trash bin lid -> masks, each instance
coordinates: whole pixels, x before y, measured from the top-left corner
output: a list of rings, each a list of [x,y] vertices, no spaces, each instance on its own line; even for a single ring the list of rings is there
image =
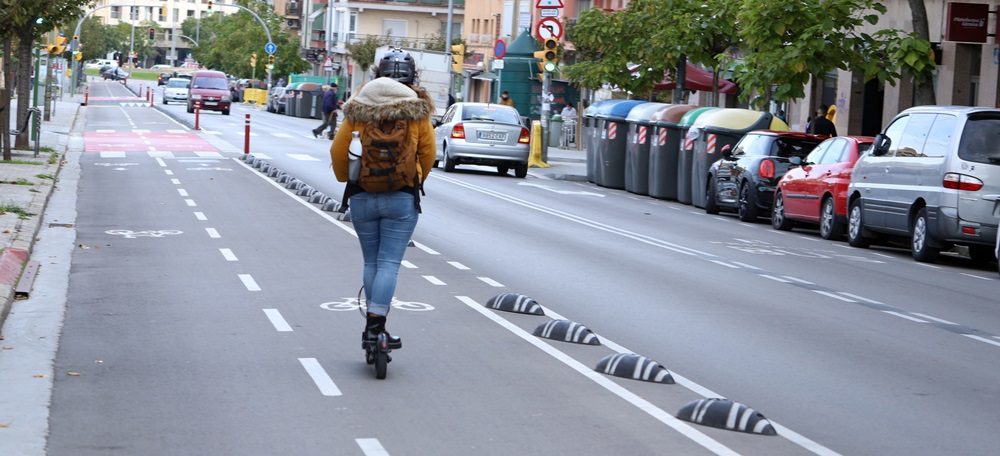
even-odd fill
[[[721,108],[711,107],[703,107],[699,108],[695,108],[684,115],[678,125],[684,126],[688,126],[693,125],[698,118],[702,115],[709,112],[716,110]]]
[[[296,90],[314,92],[318,92],[322,90],[322,85],[317,83],[309,82],[303,82]]]
[[[298,90],[298,88],[304,83],[300,82],[294,82],[296,83],[291,83],[286,86],[286,91],[289,90]]]
[[[606,109],[606,105],[611,104],[619,100],[606,99],[608,100],[600,100],[595,102],[586,109],[584,113],[584,117],[595,117],[599,113]]]
[[[789,131],[791,130],[787,123],[776,116],[772,118],[771,123],[769,127],[770,130],[783,131]]]
[[[650,123],[659,126],[677,126],[688,113],[698,108],[696,105],[667,105],[660,108],[652,115]]]
[[[759,129],[768,128],[771,123],[770,121],[773,116],[770,113],[739,108],[723,108],[706,114],[699,117],[692,126],[691,128],[706,128],[714,130],[718,130],[738,132],[744,132]]]
[[[600,118],[617,121],[625,121],[625,118],[631,110],[633,108],[638,105],[647,103],[639,100],[610,100],[610,102],[601,105],[602,110],[595,115],[595,117]]]
[[[635,123],[649,125],[654,114],[661,109],[670,105],[665,103],[648,102],[636,106],[631,109],[626,117],[626,121],[630,123]]]

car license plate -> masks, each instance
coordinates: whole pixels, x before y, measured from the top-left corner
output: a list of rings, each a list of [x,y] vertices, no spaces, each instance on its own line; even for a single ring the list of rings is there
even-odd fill
[[[217,102],[205,102],[205,105],[208,106],[214,106],[218,104]]]
[[[479,131],[478,134],[478,138],[482,140],[499,141],[506,141],[507,133],[503,132]]]

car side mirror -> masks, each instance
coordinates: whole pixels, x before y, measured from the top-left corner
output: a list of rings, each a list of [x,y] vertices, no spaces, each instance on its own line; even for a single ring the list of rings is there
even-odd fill
[[[441,121],[438,119],[433,119],[432,122],[432,124],[435,128],[441,125]]]
[[[728,144],[726,144],[726,145],[722,147],[721,152],[723,156],[724,157],[728,158],[732,156],[732,146]]]
[[[891,145],[891,139],[884,135],[880,133],[875,138],[873,143],[872,152],[872,156],[880,156],[884,155],[888,152]]]

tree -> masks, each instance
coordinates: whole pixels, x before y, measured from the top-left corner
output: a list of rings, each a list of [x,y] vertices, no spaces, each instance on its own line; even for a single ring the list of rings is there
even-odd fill
[[[936,104],[936,96],[932,78],[928,77],[929,71],[922,71],[923,67],[919,64],[912,65],[914,73],[910,72],[914,77],[916,92],[914,101],[915,105],[932,105]],[[908,0],[911,11],[914,31],[914,38],[925,42],[929,42],[929,34],[928,19],[924,0]]]
[[[357,64],[362,72],[366,72],[374,63],[377,48],[390,44],[393,41],[387,33],[385,36],[371,35],[366,36],[346,45],[346,49],[351,53],[351,57]]]
[[[62,27],[82,15],[82,8],[92,6],[94,0],[36,0],[32,1],[0,0],[0,23],[5,24],[0,30],[0,38],[5,44],[5,49],[9,48],[7,43],[17,42],[17,48],[13,54],[19,64],[15,75],[5,74],[7,80],[17,79],[19,83],[17,87],[17,95],[20,100],[29,100],[29,88],[26,81],[30,81],[32,56],[35,40],[55,27]],[[28,128],[15,139],[15,148],[24,149],[28,148]],[[20,102],[14,119],[21,120],[27,115],[28,103]],[[10,105],[10,91],[0,91],[0,107],[5,108]],[[10,147],[4,134],[3,154],[5,159],[10,159]],[[1,126],[4,132],[10,130],[10,119],[6,113]]]
[[[805,97],[804,89],[811,77],[822,78],[832,70],[859,71],[865,75],[865,81],[877,78],[882,82],[893,84],[905,70],[916,76],[925,76],[934,67],[929,52],[929,43],[895,29],[883,29],[871,34],[860,32],[863,26],[877,24],[880,15],[887,11],[883,5],[874,0],[825,0],[821,2],[749,2],[737,13],[737,21],[742,25],[740,35],[746,47],[746,55],[737,72],[737,78],[744,91],[741,97],[745,100],[754,92],[765,95],[759,101],[764,102],[771,96],[780,102]]]

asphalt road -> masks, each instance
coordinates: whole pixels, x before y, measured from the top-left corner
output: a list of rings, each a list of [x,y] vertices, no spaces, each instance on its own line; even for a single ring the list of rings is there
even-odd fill
[[[858,250],[802,229],[788,234],[726,216],[708,216],[697,208],[551,177],[556,171],[533,170],[527,179],[497,176],[485,167],[431,173],[419,225],[402,271],[388,328],[404,339],[384,381],[377,381],[358,344],[363,321],[352,301],[360,284],[360,252],[350,227],[237,159],[242,150],[244,113],[251,112],[253,154],[336,199],[342,190],[329,169],[328,141],[311,138],[315,122],[235,107],[231,116],[203,113],[197,134],[176,121],[189,119],[182,106],[124,107],[115,99],[92,102],[79,129],[89,150],[80,154],[72,262],[68,275],[65,321],[55,363],[48,454],[682,454],[995,454],[1000,448],[997,413],[1000,329],[995,270],[973,268],[964,258],[946,257],[937,266],[914,263],[905,251],[889,247]],[[764,436],[687,423],[673,418],[683,406],[705,397],[725,397],[756,409],[770,420],[779,435]],[[636,352],[668,368],[677,384],[659,384],[603,375],[592,370],[602,357]],[[598,335],[600,347],[533,337],[534,329],[551,318],[577,321]],[[545,307],[546,317],[488,310],[483,304],[501,292],[524,293]],[[108,84],[109,98],[123,97],[121,85]]]

